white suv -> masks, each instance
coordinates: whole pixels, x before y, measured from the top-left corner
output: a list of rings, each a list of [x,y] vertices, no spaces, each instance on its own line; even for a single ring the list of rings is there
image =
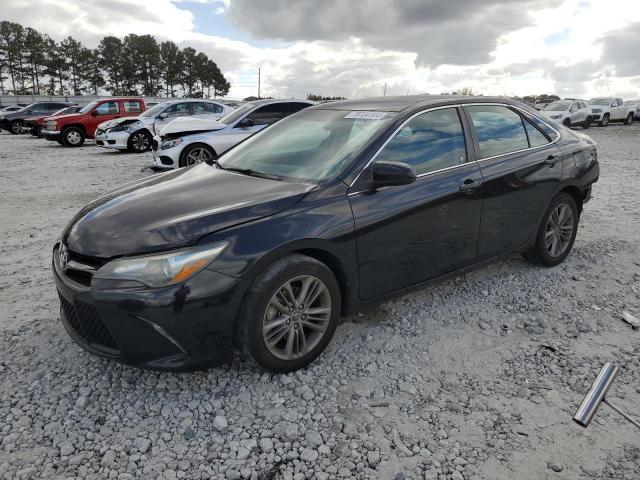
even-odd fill
[[[305,100],[261,100],[244,104],[234,111],[218,121],[193,118],[180,118],[171,122],[154,137],[152,150],[154,159],[154,167],[158,169],[172,169],[216,160],[219,155],[240,142],[277,121],[314,104],[314,102]]]
[[[233,108],[220,102],[204,100],[171,100],[156,105],[137,116],[130,116],[118,118],[101,123],[97,128],[95,134],[95,141],[97,145],[110,149],[127,150],[136,153],[141,153],[150,149],[153,135],[174,120],[181,117],[204,118],[217,119],[232,112]]]
[[[586,101],[582,100],[576,100],[567,99],[552,102],[544,107],[541,112],[547,117],[568,127],[579,125],[586,129],[589,128],[592,122],[592,116],[591,111]]]

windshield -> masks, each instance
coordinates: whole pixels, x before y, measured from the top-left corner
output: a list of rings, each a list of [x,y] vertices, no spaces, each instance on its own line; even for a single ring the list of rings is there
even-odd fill
[[[306,110],[278,122],[229,151],[219,161],[220,168],[247,170],[300,181],[309,181],[315,183],[333,177],[343,170],[366,143],[395,117],[395,113],[379,112],[355,112],[331,110]],[[372,114],[367,119],[364,114]]]
[[[572,102],[570,101],[557,101],[546,105],[543,109],[543,110],[554,111],[563,111],[568,109]]]
[[[97,101],[93,101],[91,102],[80,109],[78,113],[84,114],[87,113],[93,109],[98,103]]]
[[[238,108],[220,119],[218,121],[227,125],[231,125],[241,118],[256,106],[253,104],[249,103],[244,105],[243,105]]]
[[[152,117],[157,115],[161,113],[161,111],[165,109],[170,103],[171,102],[163,102],[156,105],[139,115],[139,117]]]
[[[605,106],[609,105],[612,99],[610,98],[595,98],[590,101],[590,104],[594,105],[598,105]]]

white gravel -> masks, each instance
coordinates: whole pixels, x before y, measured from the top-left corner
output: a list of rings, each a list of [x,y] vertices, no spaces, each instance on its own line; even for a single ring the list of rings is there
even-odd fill
[[[629,127],[616,125],[587,131],[599,144],[601,178],[584,213],[574,250],[565,263],[554,269],[537,268],[517,258],[487,266],[349,318],[338,329],[330,348],[309,369],[289,375],[269,375],[242,358],[227,366],[197,373],[175,374],[142,371],[88,355],[71,341],[60,324],[57,297],[49,269],[50,249],[69,218],[88,201],[127,180],[152,173],[140,171],[150,157],[109,152],[90,145],[71,150],[43,140],[0,134],[2,236],[0,246],[0,479],[297,479],[370,478],[393,479],[640,478],[640,451],[637,431],[604,406],[586,431],[570,420],[597,371],[606,360],[617,361],[622,370],[609,396],[621,407],[640,416],[640,334],[620,318],[623,311],[640,318],[640,123]]]

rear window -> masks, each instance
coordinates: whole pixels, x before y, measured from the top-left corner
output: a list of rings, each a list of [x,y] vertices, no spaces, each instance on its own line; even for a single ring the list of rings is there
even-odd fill
[[[529,148],[528,140],[521,116],[507,107],[490,105],[465,106],[471,118],[478,138],[481,158],[485,158],[522,150]]]
[[[136,101],[130,101],[126,100],[123,102],[124,110],[127,113],[140,113],[142,112],[142,108],[140,102]]]

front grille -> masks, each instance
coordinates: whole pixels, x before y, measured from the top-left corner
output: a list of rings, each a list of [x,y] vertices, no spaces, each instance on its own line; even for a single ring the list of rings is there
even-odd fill
[[[99,146],[103,146],[104,144],[104,142],[99,140],[96,140],[96,144]]]
[[[101,319],[97,310],[94,306],[81,301],[77,301],[75,307],[61,295],[59,295],[62,308],[68,324],[77,335],[90,345],[100,348],[110,349],[115,354],[118,350],[117,344],[109,332]]]

